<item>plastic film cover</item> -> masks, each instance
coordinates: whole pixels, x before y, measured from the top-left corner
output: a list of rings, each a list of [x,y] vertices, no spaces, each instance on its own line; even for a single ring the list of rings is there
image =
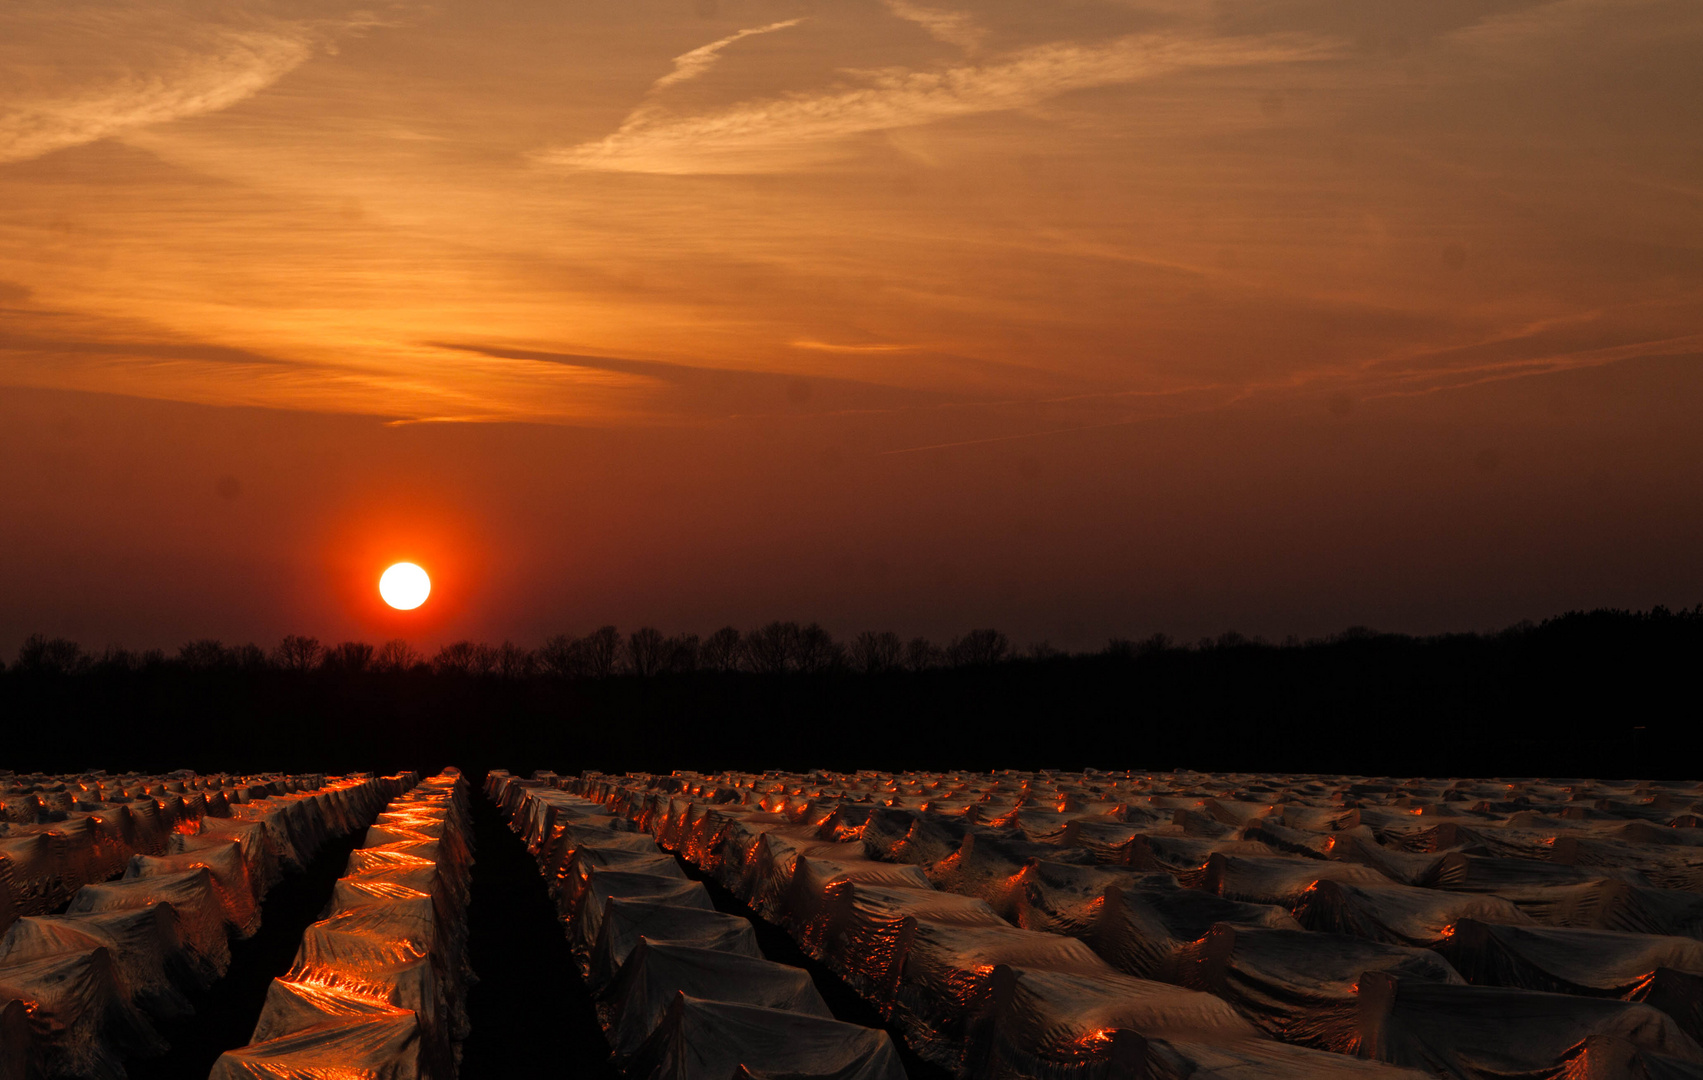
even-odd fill
[[[792,1013],[831,1019],[831,1014],[807,972],[758,957],[645,940],[637,947],[599,998],[598,1011],[617,1061],[631,1057],[658,1026],[677,994],[714,1001],[760,1006]]]
[[[1390,971],[1410,979],[1459,984],[1463,980],[1445,960],[1430,951],[1310,932],[1217,926],[1201,940],[1179,951],[1179,980],[1183,985],[1221,995],[1268,1034],[1285,1041],[1345,1053],[1355,1045],[1356,988],[1364,971]]]
[[[124,1078],[123,1056],[133,1053],[157,1053],[165,1047],[147,1020],[130,1002],[118,984],[108,950],[103,947],[80,952],[58,954],[0,966],[0,1001],[15,999],[25,1002],[31,1031],[33,1067],[48,1076],[116,1080]]]
[[[179,934],[197,969],[214,977],[222,976],[229,966],[230,954],[225,915],[210,872],[204,867],[174,873],[85,886],[76,894],[67,910],[68,915],[142,908],[157,903],[169,903],[177,913]]]
[[[1703,942],[1689,938],[1573,928],[1497,925],[1462,919],[1437,949],[1472,984],[1582,995],[1626,998],[1638,995],[1660,968],[1703,975]]]
[[[419,1024],[411,1013],[400,1013],[391,1017],[326,1024],[222,1054],[213,1068],[208,1080],[428,1080],[430,1075],[422,1065]]]
[[[249,868],[237,841],[196,838],[200,841],[184,853],[162,856],[137,855],[133,857],[125,875],[125,880],[152,878],[203,868],[210,874],[216,895],[228,924],[241,937],[249,937],[259,929],[261,915],[259,897],[249,874]]]
[[[1588,1042],[1594,1038],[1602,1045],[1616,1041],[1695,1065],[1703,1062],[1703,1049],[1662,1012],[1645,1004],[1517,990],[1413,981],[1378,972],[1367,972],[1360,981],[1359,1054],[1420,1069],[1451,1080],[1478,1080],[1493,1076],[1577,1076],[1588,1068]]]
[[[1431,948],[1446,941],[1452,925],[1463,919],[1502,924],[1528,924],[1533,921],[1510,900],[1490,894],[1461,893],[1391,884],[1383,885],[1322,880],[1307,888],[1293,910],[1297,921],[1308,930],[1346,935],[1392,944]]]
[[[704,908],[681,906],[653,901],[614,897],[605,902],[601,925],[591,952],[588,981],[594,990],[606,985],[617,973],[641,940],[685,946],[760,958],[762,954],[751,923],[747,919]]]
[[[106,947],[120,989],[133,1004],[154,1018],[179,1018],[192,1012],[184,991],[208,984],[213,973],[197,969],[196,958],[182,941],[178,931],[176,910],[164,902],[137,909],[21,919],[0,939],[0,967],[14,963]]]
[[[701,884],[686,879],[616,870],[598,870],[593,867],[568,922],[568,939],[581,963],[581,974],[588,973],[590,953],[599,933],[605,907],[610,898],[642,899],[675,906],[698,907],[707,911],[713,910],[713,903]]]
[[[905,1080],[903,1067],[885,1032],[818,1017],[747,1005],[707,1001],[676,994],[661,1023],[630,1061],[627,1073],[636,1080],[721,1080],[732,1077],[741,1066],[753,1077],[819,1078],[838,1080]]]
[[[1231,901],[1207,892],[1180,888],[1169,875],[1145,873],[1106,890],[1094,922],[1085,939],[1097,953],[1126,974],[1175,982],[1179,949],[1199,939],[1219,923],[1258,928],[1299,930],[1299,925],[1289,913],[1278,906]]]

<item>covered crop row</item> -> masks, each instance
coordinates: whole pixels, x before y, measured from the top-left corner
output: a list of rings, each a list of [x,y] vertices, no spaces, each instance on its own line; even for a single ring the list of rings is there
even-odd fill
[[[703,885],[687,878],[674,858],[661,852],[653,840],[588,800],[565,793],[541,781],[524,781],[494,770],[487,779],[486,793],[499,804],[541,865],[617,1062],[631,1076],[648,1080],[724,1080],[752,1076],[833,1077],[839,1080],[902,1080],[905,1074],[886,1032],[834,1020],[806,971],[764,959],[749,920],[716,911]]]
[[[1703,897],[1691,890],[1703,883],[1703,787],[1582,782],[1383,781],[1349,777],[1176,774],[679,774],[559,780],[717,876],[886,1010],[920,1052],[965,1076],[1014,1077],[1210,1075],[1240,1067],[1264,1076],[1320,1076],[1404,1067],[1448,1077],[1703,1075]]]
[[[0,931],[20,916],[45,914],[60,909],[81,886],[121,875],[134,854],[165,855],[173,833],[195,835],[220,830],[207,819],[249,819],[253,815],[244,808],[254,801],[319,789],[325,782],[323,775],[203,776],[182,772],[161,776],[91,774],[72,777],[8,774],[0,785]],[[299,854],[292,849],[279,852],[288,864]]]
[[[453,1080],[458,1071],[461,1042],[468,1032],[464,996],[472,976],[468,965],[466,912],[473,859],[467,785],[453,768],[416,785],[390,802],[347,863],[345,876],[337,882],[325,917],[308,927],[289,973],[273,981],[249,1046],[222,1054],[211,1073],[213,1080],[316,1080],[332,1076]]]
[[[42,804],[74,793],[71,810],[37,810],[47,822],[13,822],[8,853],[25,852],[12,878],[30,911],[41,909],[76,881],[108,872],[116,852],[129,851],[120,865],[122,879],[80,884],[61,914],[27,914],[11,922],[0,946],[0,1076],[61,1077],[122,1078],[124,1057],[164,1049],[153,1022],[189,1013],[188,992],[206,988],[223,975],[230,962],[229,939],[251,936],[259,927],[261,900],[282,874],[311,860],[327,837],[343,835],[367,823],[400,781],[316,776],[263,778],[122,778],[126,784],[33,778],[27,796]],[[96,796],[109,796],[113,805],[87,810]]]

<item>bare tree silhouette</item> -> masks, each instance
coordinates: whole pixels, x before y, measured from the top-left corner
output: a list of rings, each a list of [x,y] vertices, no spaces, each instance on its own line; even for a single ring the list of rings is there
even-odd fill
[[[229,660],[226,649],[218,639],[200,639],[184,644],[179,651],[179,661],[192,670],[209,670],[226,666]]]
[[[497,673],[499,662],[499,649],[484,643],[475,643],[471,655],[469,670],[472,674],[481,675],[493,675]]]
[[[801,629],[797,623],[774,621],[750,632],[744,637],[744,658],[746,667],[757,673],[781,673],[795,668]]]
[[[693,634],[672,636],[664,643],[664,669],[674,674],[688,674],[697,670],[701,648],[697,635]]]
[[[943,652],[925,637],[916,637],[907,643],[904,652],[904,666],[910,671],[922,671],[940,666],[944,659]]]
[[[797,669],[807,672],[823,672],[842,667],[845,662],[845,651],[822,626],[814,622],[800,629],[795,640],[794,655]]]
[[[548,638],[537,652],[538,667],[544,673],[560,678],[567,678],[579,673],[577,665],[578,654],[577,641],[571,634],[556,634]]]
[[[625,646],[626,665],[628,670],[641,677],[650,677],[658,673],[664,662],[665,637],[653,627],[642,627],[628,635]]]
[[[616,673],[620,657],[621,635],[614,625],[605,625],[581,640],[584,667],[582,674],[597,678],[606,678]]]
[[[90,665],[79,644],[63,638],[49,639],[37,633],[27,638],[21,647],[15,665],[18,670],[42,674],[76,674]]]
[[[495,670],[499,676],[509,679],[525,679],[536,673],[538,669],[538,662],[535,653],[506,640],[495,651]]]
[[[723,672],[735,670],[740,665],[742,649],[741,635],[737,629],[731,626],[726,626],[711,634],[704,642],[699,653],[699,664],[704,669]]]
[[[1004,633],[991,629],[978,629],[969,632],[951,643],[946,652],[946,661],[954,666],[986,666],[998,663],[1007,658],[1010,651],[1009,639]]]
[[[384,643],[378,650],[374,659],[374,666],[377,670],[389,672],[407,671],[423,663],[423,657],[403,639],[393,639]]]
[[[274,662],[279,668],[290,671],[304,671],[316,668],[320,665],[324,651],[317,638],[298,635],[288,635],[280,643],[274,653]]]
[[[356,675],[367,670],[372,666],[376,651],[373,645],[363,642],[347,641],[326,650],[322,663],[326,668]]]
[[[890,631],[882,632],[864,631],[855,638],[850,647],[850,663],[854,669],[870,674],[892,670],[900,666],[904,651],[903,643],[897,634]]]
[[[121,646],[108,646],[99,658],[93,661],[93,666],[97,669],[107,671],[121,671],[125,672],[138,670],[144,661],[141,655]],[[264,666],[267,661],[262,651],[259,666]],[[248,646],[253,648],[259,651],[257,646]]]
[[[433,669],[440,674],[471,674],[475,672],[480,662],[478,652],[481,647],[470,641],[465,640],[443,645],[431,662]]]

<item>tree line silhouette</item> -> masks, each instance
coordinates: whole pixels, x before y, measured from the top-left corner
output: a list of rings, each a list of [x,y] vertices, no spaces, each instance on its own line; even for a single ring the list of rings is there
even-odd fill
[[[776,621],[746,633],[726,628],[701,639],[645,629],[554,636],[536,648],[455,641],[427,658],[403,642],[332,644],[293,634],[271,650],[194,640],[173,653],[88,652],[69,640],[32,636],[0,677],[0,769],[437,769],[447,762],[468,768],[648,770],[742,768],[1122,768],[1361,773],[1371,775],[1696,777],[1703,757],[1703,610],[1579,611],[1492,632],[1416,636],[1353,628],[1327,637],[1274,643],[1230,633],[1185,644],[1159,635],[1070,654],[1044,645],[1017,648],[998,630],[971,631],[942,645],[875,631],[839,641],[819,626]]]
[[[11,671],[67,675],[106,671],[135,671],[169,664],[195,672],[212,670],[365,673],[421,672],[520,679],[539,677],[573,678],[646,677],[704,672],[789,673],[920,671],[944,667],[986,666],[1017,658],[1007,635],[995,629],[974,629],[940,646],[921,636],[904,641],[897,633],[866,631],[843,643],[818,624],[774,621],[745,633],[728,625],[701,639],[696,633],[667,636],[648,625],[626,634],[609,624],[582,636],[557,633],[533,650],[506,640],[498,645],[463,640],[446,644],[429,657],[400,638],[376,645],[352,640],[328,645],[311,636],[289,635],[270,651],[252,643],[230,646],[212,638],[187,642],[173,655],[157,649],[139,652],[113,646],[97,654],[68,639],[31,635],[20,648]],[[1036,660],[1058,654],[1044,642],[1022,654]],[[1111,648],[1133,647],[1115,641]]]

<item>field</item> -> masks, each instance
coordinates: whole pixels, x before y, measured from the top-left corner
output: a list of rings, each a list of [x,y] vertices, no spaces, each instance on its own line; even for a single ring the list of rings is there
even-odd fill
[[[552,1068],[586,1076],[923,1078],[1450,1077],[1703,1077],[1703,784],[1686,781],[1398,779],[1316,774],[1162,772],[697,772],[466,777],[451,768],[436,775],[7,774],[0,846],[0,1077],[480,1077]]]

